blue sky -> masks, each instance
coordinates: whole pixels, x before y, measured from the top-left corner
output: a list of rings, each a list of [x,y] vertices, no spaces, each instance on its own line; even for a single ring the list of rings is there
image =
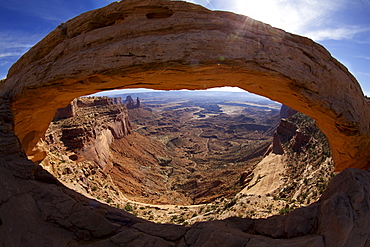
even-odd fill
[[[370,95],[370,0],[227,0],[189,0],[213,10],[225,10],[243,14],[290,32],[308,37],[323,45],[336,58],[347,67],[360,83],[366,95]],[[104,6],[115,1],[107,0],[0,0],[0,78],[6,77],[7,72],[10,67],[19,57],[61,23],[81,13]]]

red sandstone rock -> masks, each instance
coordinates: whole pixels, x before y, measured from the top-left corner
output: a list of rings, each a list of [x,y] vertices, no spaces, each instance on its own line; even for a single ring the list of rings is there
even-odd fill
[[[292,144],[292,149],[297,152],[301,151],[301,147],[302,147],[308,143],[311,137],[299,131],[296,131],[296,134],[293,141],[294,141],[293,146]]]
[[[274,133],[274,134],[272,146],[272,153],[277,154],[283,154],[284,152],[284,150],[280,141],[280,140],[279,136],[277,132]]]
[[[67,107],[57,109],[57,110],[54,117],[52,121],[56,121],[67,118],[74,117],[75,115],[75,111],[74,109],[75,107],[73,103],[71,103],[66,106]]]
[[[280,113],[280,117],[286,119],[292,116],[298,112],[290,107],[283,105],[282,106]]]
[[[275,216],[265,219],[231,218],[220,221],[198,223],[189,227],[168,225],[162,226],[147,222],[123,211],[87,198],[65,187],[39,166],[28,160],[22,150],[18,140],[9,127],[12,123],[10,105],[7,100],[1,100],[0,115],[4,121],[0,122],[0,137],[7,143],[1,142],[0,150],[0,243],[5,246],[45,246],[49,245],[70,246],[86,245],[91,246],[144,246],[149,244],[155,246],[299,246],[368,246],[370,242],[370,173],[364,170],[348,169],[334,177],[319,201],[307,207],[297,209],[284,216]]]
[[[89,160],[94,161],[94,163],[104,169],[107,169],[113,165],[110,159],[110,146],[113,141],[124,137],[132,132],[131,124],[128,119],[128,114],[126,108],[118,98],[96,97],[89,97],[85,98],[78,98],[71,102],[67,107],[57,111],[57,117],[54,117],[55,121],[67,118],[69,115],[64,113],[66,109],[73,109],[72,114],[75,117],[62,122],[62,127],[55,123],[57,130],[53,131],[61,131],[61,135],[60,139],[68,151],[78,152],[80,157],[85,157]],[[37,155],[37,150],[34,150],[33,156]],[[48,141],[52,142],[52,137],[48,137]],[[32,157],[34,162],[36,158]],[[38,161],[43,160],[39,158]]]
[[[128,110],[129,109],[140,108],[141,106],[139,98],[137,97],[136,103],[134,103],[134,101],[131,96],[127,96],[125,101],[123,102],[126,106]]]
[[[290,34],[244,16],[223,12],[213,12],[199,6],[184,2],[163,0],[143,1],[127,0],[113,3],[104,8],[85,13],[61,25],[31,49],[9,70],[8,77],[1,86],[3,94],[12,98],[12,107],[15,117],[15,131],[28,155],[42,137],[57,108],[64,107],[75,97],[92,93],[110,88],[139,87],[158,89],[201,89],[226,85],[240,87],[280,102],[314,118],[320,128],[328,138],[337,169],[342,170],[348,167],[368,168],[369,164],[370,130],[370,109],[358,83],[345,67],[336,60],[321,46],[306,38]]]

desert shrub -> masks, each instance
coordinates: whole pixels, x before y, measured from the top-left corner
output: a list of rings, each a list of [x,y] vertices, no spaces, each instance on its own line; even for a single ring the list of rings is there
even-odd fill
[[[281,215],[285,215],[286,214],[292,210],[293,210],[293,207],[291,207],[288,205],[286,205],[286,207],[279,210],[279,214]]]
[[[133,208],[131,204],[129,203],[127,203],[124,208],[125,211],[133,211]]]

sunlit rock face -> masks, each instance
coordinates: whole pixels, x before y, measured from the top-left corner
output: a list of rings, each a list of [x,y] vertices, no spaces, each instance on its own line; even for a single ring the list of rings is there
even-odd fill
[[[64,108],[59,108],[54,116],[53,123],[50,128],[55,125],[61,132],[61,139],[67,150],[76,151],[84,150],[81,154],[81,159],[87,158],[91,160],[103,170],[111,169],[112,163],[109,159],[110,146],[113,141],[127,136],[132,130],[128,117],[127,109],[122,103],[120,98],[96,97],[81,97],[74,100]],[[61,119],[69,119],[62,127],[54,123]],[[58,138],[48,136],[49,143]]]
[[[213,12],[202,7],[181,1],[150,0],[144,1],[128,0],[111,4],[107,7],[83,14],[59,26],[21,58],[10,70],[7,79],[1,82],[0,115],[0,172],[0,243],[5,246],[75,246],[80,245],[101,246],[167,246],[370,246],[369,227],[370,209],[370,179],[368,171],[348,168],[334,179],[320,201],[308,207],[296,210],[284,216],[277,216],[264,220],[256,220],[235,218],[221,221],[199,223],[189,228],[171,225],[156,225],[119,210],[84,197],[66,188],[39,166],[28,160],[26,156],[43,136],[57,108],[64,107],[74,98],[99,91],[116,88],[139,87],[158,89],[201,89],[219,86],[236,86],[278,101],[316,119],[320,128],[328,137],[337,169],[342,170],[348,167],[367,168],[370,160],[369,109],[359,85],[346,68],[337,61],[321,46],[306,38],[290,34],[247,17],[225,12]]]

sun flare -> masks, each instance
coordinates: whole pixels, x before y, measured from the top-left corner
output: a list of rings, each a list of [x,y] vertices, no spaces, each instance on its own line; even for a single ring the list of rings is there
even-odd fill
[[[250,17],[257,20],[267,23],[275,27],[281,28],[290,31],[297,31],[302,24],[301,17],[299,14],[300,11],[289,1],[282,0],[278,1],[274,0],[235,0],[234,5],[235,10],[239,13]]]
[[[321,25],[324,20],[326,23],[330,15],[340,8],[343,4],[342,0],[335,1],[329,0],[310,0],[312,1],[305,0],[301,1],[289,0],[234,0],[232,3],[232,11],[242,14],[271,25],[275,27],[283,29],[286,31],[303,35],[312,29],[314,30]]]

